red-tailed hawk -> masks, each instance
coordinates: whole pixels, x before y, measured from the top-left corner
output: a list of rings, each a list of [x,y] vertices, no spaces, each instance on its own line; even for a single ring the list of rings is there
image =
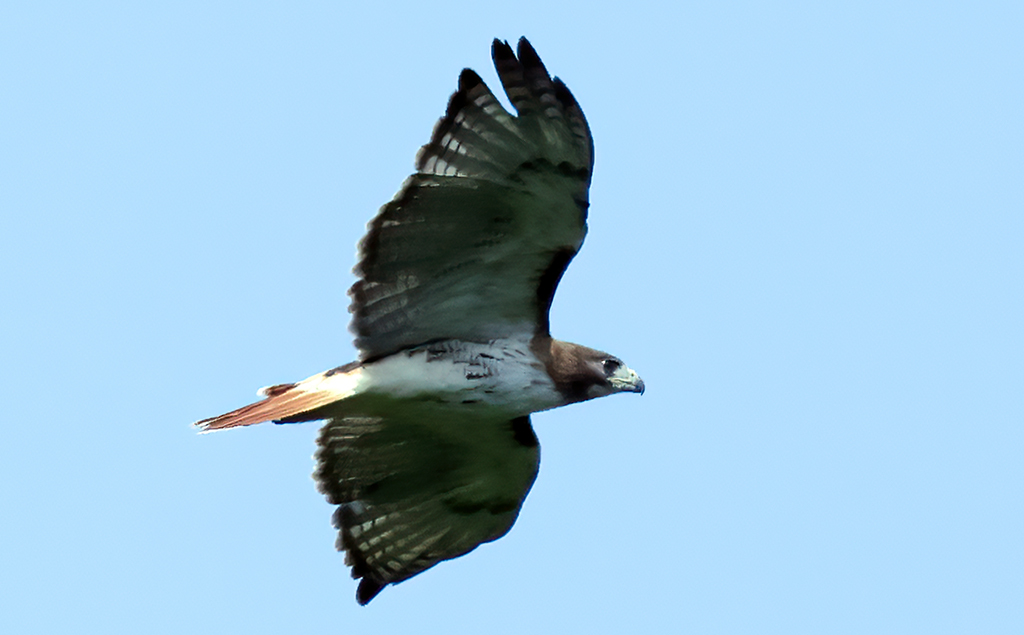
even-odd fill
[[[507,42],[493,41],[492,54],[497,73],[518,116],[510,116],[475,72],[463,69],[446,113],[416,158],[416,172],[372,221],[359,246],[358,280],[349,291],[359,360],[298,382],[264,388],[261,401],[195,424],[205,432],[270,421],[285,423],[326,420],[318,439],[316,483],[336,509],[334,520],[353,578],[361,578],[356,600],[365,605],[388,584],[401,582],[444,560],[458,557],[510,531],[539,467],[539,448],[529,414],[619,392],[644,392],[642,379],[615,356],[550,337],[548,312],[558,281],[584,241],[594,147],[583,112],[562,81],[551,78],[530,43],[523,37],[515,54]]]

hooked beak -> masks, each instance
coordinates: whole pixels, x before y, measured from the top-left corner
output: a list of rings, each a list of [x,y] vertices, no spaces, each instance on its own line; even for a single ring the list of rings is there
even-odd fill
[[[635,371],[624,366],[608,379],[616,391],[625,392],[633,392],[642,394],[645,390],[645,385],[643,381]]]

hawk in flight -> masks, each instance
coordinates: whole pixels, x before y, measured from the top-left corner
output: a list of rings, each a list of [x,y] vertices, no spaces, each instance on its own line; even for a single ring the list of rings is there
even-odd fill
[[[539,445],[530,422],[530,414],[619,392],[644,392],[641,378],[614,355],[550,337],[548,313],[557,284],[584,241],[594,146],[584,114],[566,85],[550,76],[530,43],[523,37],[515,53],[507,42],[493,41],[492,56],[500,81],[517,115],[508,114],[475,71],[463,69],[446,113],[416,157],[416,171],[370,223],[359,245],[357,280],[349,291],[358,360],[298,382],[263,388],[261,401],[195,424],[203,432],[267,422],[288,423],[325,420],[317,442],[315,481],[335,510],[338,544],[358,583],[357,602],[365,605],[387,585],[401,582],[444,560],[456,558],[509,532],[539,470]]]

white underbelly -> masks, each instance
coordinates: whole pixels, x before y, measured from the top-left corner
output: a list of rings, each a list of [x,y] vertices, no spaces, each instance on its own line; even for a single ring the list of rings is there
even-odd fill
[[[505,409],[516,416],[560,406],[565,402],[542,365],[532,353],[525,342],[514,340],[496,340],[485,344],[456,341],[439,342],[395,354],[364,366],[359,391],[387,394],[399,398],[425,397],[453,404],[478,404]]]

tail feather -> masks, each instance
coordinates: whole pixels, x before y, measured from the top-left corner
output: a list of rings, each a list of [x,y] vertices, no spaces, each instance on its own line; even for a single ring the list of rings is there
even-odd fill
[[[281,421],[294,422],[320,419],[316,411],[335,402],[353,396],[363,369],[357,364],[340,367],[314,376],[295,384],[281,384],[264,388],[258,392],[264,399],[216,417],[201,420],[192,424],[202,432],[206,432],[256,424],[269,421]]]

